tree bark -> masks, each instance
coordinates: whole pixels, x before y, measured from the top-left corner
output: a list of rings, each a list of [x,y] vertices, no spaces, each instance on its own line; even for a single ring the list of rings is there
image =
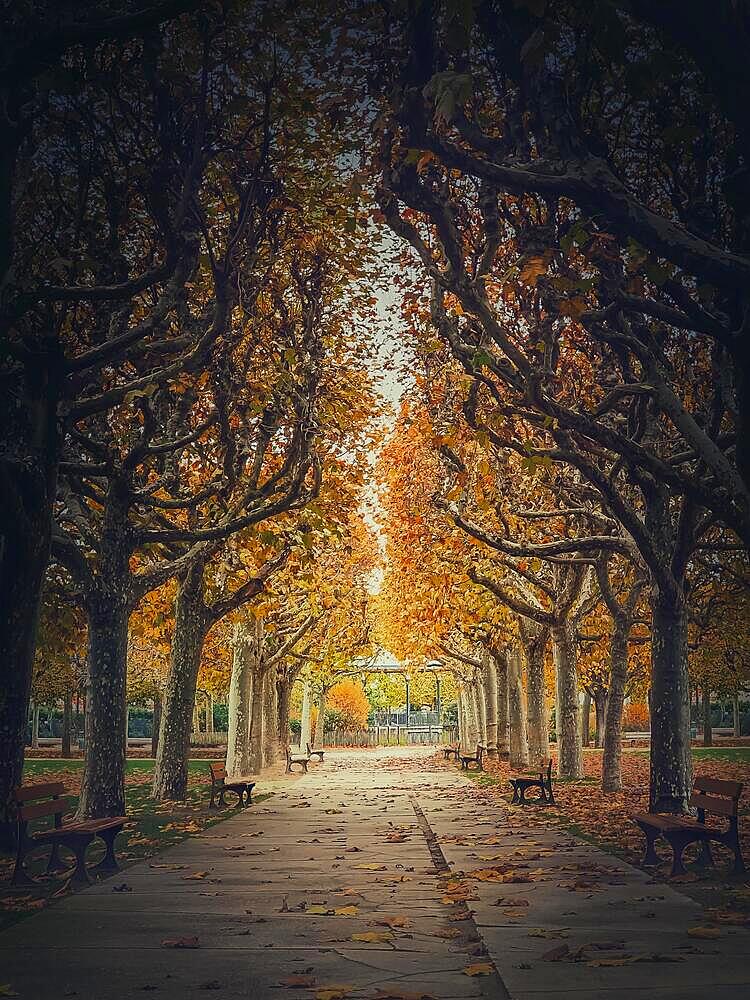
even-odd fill
[[[591,742],[590,735],[590,717],[591,703],[592,699],[589,691],[585,689],[584,693],[583,704],[581,710],[581,734],[582,746],[589,747]]]
[[[233,641],[233,659],[228,702],[228,733],[227,754],[225,767],[229,777],[248,775],[250,771],[250,711],[253,679],[248,635],[243,625],[237,625],[234,630]]]
[[[280,755],[285,755],[286,751],[290,744],[290,707],[293,678],[289,676],[288,670],[284,669],[280,674],[277,684],[277,741]]]
[[[125,579],[118,591],[105,590],[91,596],[88,601],[88,682],[86,724],[86,755],[77,814],[83,819],[125,815],[125,757],[127,630],[130,611],[125,600]]]
[[[154,693],[153,702],[153,712],[152,731],[151,754],[152,758],[156,759],[158,751],[159,741],[159,733],[161,724],[162,708],[162,699],[161,694],[158,690]]]
[[[175,624],[171,647],[169,671],[166,682],[153,784],[153,795],[156,800],[184,801],[187,795],[191,724],[195,717],[197,680],[204,643],[209,625],[203,598],[203,564],[199,560],[180,583],[175,603]]]
[[[497,669],[492,658],[488,655],[484,669],[484,692],[486,708],[487,748],[489,756],[497,756],[498,748],[497,681]]]
[[[652,619],[652,667],[650,709],[651,714],[650,807],[652,812],[678,813],[687,812],[692,785],[692,763],[690,743],[689,684],[687,661],[687,616],[684,604],[680,598],[664,592],[655,584],[651,597]]]
[[[250,710],[250,773],[260,773],[264,765],[264,734],[263,729],[265,712],[264,711],[264,686],[265,675],[262,669],[256,668],[253,672],[252,692]]]
[[[56,492],[59,446],[55,379],[41,354],[26,368],[21,396],[5,391],[0,394],[0,418],[6,446],[0,460],[0,842],[9,848],[14,843],[16,830],[13,791],[22,781],[32,675],[36,644],[40,596],[49,556],[52,521],[52,506]]]
[[[595,692],[594,696],[595,718],[595,748],[603,748],[606,729],[606,712],[609,695],[608,690],[598,688]]]
[[[311,690],[309,681],[305,680],[303,684],[303,696],[301,714],[300,749],[303,752],[309,742],[311,745]]]
[[[495,658],[497,682],[497,700],[498,736],[497,740],[498,756],[503,759],[508,759],[510,752],[508,706],[508,680],[507,661],[505,657],[499,658]]]
[[[61,756],[66,759],[71,757],[72,706],[72,694],[70,690],[66,688],[63,699],[63,716],[62,735]]]
[[[487,741],[486,708],[484,686],[484,679],[482,673],[478,673],[475,680],[474,689],[474,695],[477,713],[479,733],[479,742],[486,747]]]
[[[741,738],[741,719],[740,708],[739,693],[735,692],[732,697],[733,727],[733,734],[735,738]]]
[[[628,632],[615,621],[610,650],[609,671],[609,691],[607,699],[603,741],[602,788],[603,792],[617,792],[623,789],[622,772],[622,724],[627,676]]]
[[[317,704],[317,716],[316,723],[313,746],[317,748],[324,748],[324,742],[325,714],[326,692],[323,687],[319,694]]]
[[[213,694],[210,690],[206,695],[206,732],[213,737],[215,731],[214,718],[214,701]]]
[[[529,753],[530,763],[533,767],[545,767],[550,756],[546,699],[545,670],[545,653],[549,634],[548,629],[521,622],[519,626],[523,650],[526,662]]]
[[[556,675],[556,726],[558,737],[558,776],[563,779],[579,779],[582,775],[581,738],[579,720],[579,696],[575,641],[570,626],[567,622],[553,627],[552,631],[553,653]]]
[[[711,689],[703,685],[702,692],[702,711],[703,733],[703,746],[712,746],[712,723],[711,700]]]
[[[36,701],[32,701],[32,707],[31,730],[31,745],[32,749],[38,749],[39,745],[39,732],[40,710],[40,706]]]
[[[516,647],[512,647],[507,655],[507,664],[508,712],[510,728],[510,764],[512,768],[519,770],[529,768],[529,751],[527,737],[527,730],[526,707],[522,681],[522,662],[520,652]]]
[[[278,712],[276,674],[275,669],[265,671],[263,686],[263,763],[264,767],[269,767],[274,765],[277,759],[278,749]]]

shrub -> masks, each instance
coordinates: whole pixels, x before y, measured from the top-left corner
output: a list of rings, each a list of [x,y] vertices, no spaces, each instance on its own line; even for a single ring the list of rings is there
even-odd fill
[[[331,716],[336,716],[336,721],[332,727],[353,730],[358,730],[366,728],[370,706],[361,682],[352,678],[348,678],[331,688],[328,694],[326,720],[327,725],[331,725]]]

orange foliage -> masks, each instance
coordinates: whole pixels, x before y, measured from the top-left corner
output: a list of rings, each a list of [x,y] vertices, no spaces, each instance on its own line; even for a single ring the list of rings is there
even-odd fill
[[[631,702],[625,706],[623,717],[623,729],[627,731],[643,732],[649,730],[650,719],[648,705],[638,702]]]
[[[351,678],[347,678],[331,688],[327,697],[327,707],[330,711],[339,713],[342,718],[342,723],[346,729],[360,729],[366,727],[370,708],[368,700],[361,682]]]

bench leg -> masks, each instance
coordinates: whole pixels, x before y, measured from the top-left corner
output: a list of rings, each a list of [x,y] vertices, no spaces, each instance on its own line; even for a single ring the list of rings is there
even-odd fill
[[[304,773],[307,774],[308,772],[308,761],[303,761],[302,764]]]
[[[36,882],[27,872],[25,866],[25,859],[27,851],[26,846],[23,840],[19,837],[15,866],[11,882],[11,886],[36,886]]]
[[[69,846],[75,855],[76,861],[76,866],[72,876],[72,881],[81,884],[90,884],[91,880],[88,874],[85,861],[86,851],[91,839],[81,840],[75,842],[71,842]]]
[[[96,873],[106,873],[118,871],[119,867],[115,854],[114,846],[116,838],[122,827],[100,832],[99,836],[105,844],[105,856],[98,864],[93,867],[92,871]]]
[[[696,860],[696,864],[702,867],[711,867],[714,865],[714,861],[709,841],[703,839],[700,843],[699,851]]]
[[[518,804],[518,789],[515,782],[510,782],[513,790],[512,798],[511,800],[511,804]]]
[[[46,869],[46,873],[51,874],[67,870],[70,866],[63,861],[62,861],[59,855],[59,844],[56,840],[52,845],[50,855]]]
[[[681,836],[679,833],[666,835],[673,852],[673,862],[670,876],[687,874],[682,858],[685,848],[696,838]]]
[[[639,825],[646,838],[646,849],[642,864],[646,866],[657,865],[661,862],[655,850],[655,843],[659,836],[659,832],[652,828],[639,823]]]

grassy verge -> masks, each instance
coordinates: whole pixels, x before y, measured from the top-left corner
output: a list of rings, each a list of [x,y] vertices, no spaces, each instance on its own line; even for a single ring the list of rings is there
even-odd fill
[[[190,761],[188,794],[185,803],[155,801],[150,793],[154,764],[153,760],[133,759],[126,762],[126,811],[130,821],[118,839],[117,857],[123,868],[133,863],[150,857],[236,814],[236,809],[231,807],[221,810],[208,810],[210,784],[206,773],[208,760]],[[14,863],[14,857],[0,851],[0,872],[3,878],[0,888],[0,929],[51,904],[76,890],[66,873],[49,876],[43,875],[50,847],[43,847],[27,860],[29,873],[40,879],[34,887],[11,887],[9,883]],[[82,761],[33,759],[26,762],[24,780],[61,780],[70,791],[68,798],[70,812],[74,812],[78,802],[77,792],[82,770]],[[103,848],[95,842],[89,850],[87,860],[93,865],[103,853]],[[254,803],[270,797],[267,793],[254,796]]]

